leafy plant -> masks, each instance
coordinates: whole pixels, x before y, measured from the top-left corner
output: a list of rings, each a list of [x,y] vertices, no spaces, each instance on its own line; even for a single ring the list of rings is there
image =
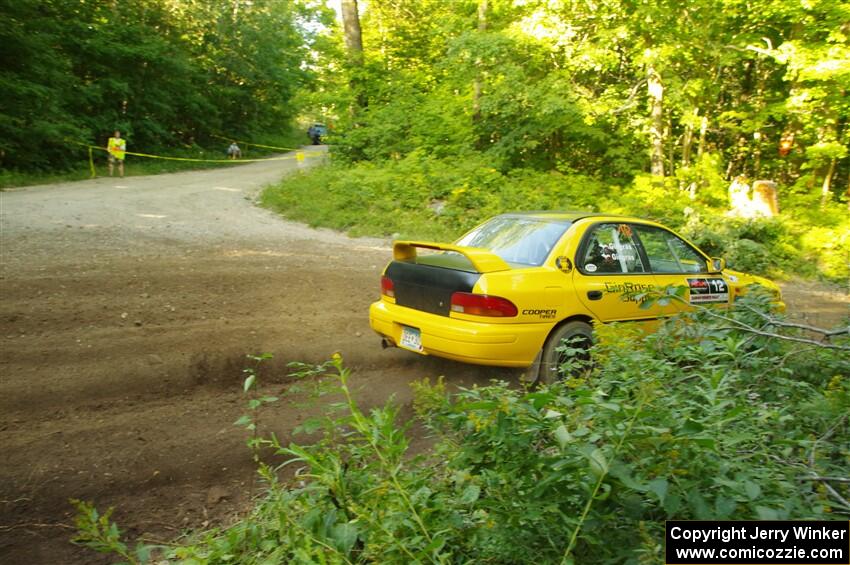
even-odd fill
[[[253,360],[256,366],[243,369],[243,372],[246,376],[243,382],[243,393],[250,396],[247,402],[248,412],[235,421],[233,425],[242,426],[252,434],[246,443],[253,453],[255,462],[260,463],[260,449],[266,443],[259,431],[260,421],[260,409],[264,406],[278,401],[279,397],[259,394],[258,370],[260,365],[265,361],[272,359],[273,355],[266,353],[257,355],[247,355],[247,359]]]
[[[75,522],[78,531],[71,542],[83,545],[102,553],[112,553],[121,557],[126,564],[135,565],[148,562],[152,551],[156,546],[140,543],[132,550],[121,540],[121,533],[117,525],[111,521],[112,507],[101,515],[94,506],[87,502],[76,500],[70,500],[77,510]]]

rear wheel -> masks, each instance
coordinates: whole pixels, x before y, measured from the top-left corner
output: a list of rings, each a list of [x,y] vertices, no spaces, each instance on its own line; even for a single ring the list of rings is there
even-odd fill
[[[570,373],[564,374],[561,368],[563,364],[573,359],[579,361],[578,366],[571,372],[573,374],[582,372],[590,358],[589,350],[592,344],[592,325],[582,321],[570,321],[556,328],[548,337],[543,348],[538,376],[538,382],[548,384],[572,375]],[[578,352],[571,352],[560,351],[561,346],[578,349]]]

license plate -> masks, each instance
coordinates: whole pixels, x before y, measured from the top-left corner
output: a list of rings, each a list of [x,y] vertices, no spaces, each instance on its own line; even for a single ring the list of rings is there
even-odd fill
[[[402,333],[400,342],[400,346],[407,349],[419,352],[422,352],[421,337],[420,329],[404,326],[402,328]]]

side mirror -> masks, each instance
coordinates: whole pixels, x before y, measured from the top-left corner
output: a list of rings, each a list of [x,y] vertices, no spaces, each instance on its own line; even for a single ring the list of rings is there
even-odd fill
[[[719,273],[724,270],[727,266],[725,258],[720,258],[712,257],[709,263],[709,271],[712,273]]]

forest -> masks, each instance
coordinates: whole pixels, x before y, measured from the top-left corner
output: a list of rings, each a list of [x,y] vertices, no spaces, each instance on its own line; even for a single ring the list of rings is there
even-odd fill
[[[325,14],[302,3],[271,0],[145,0],[130,2],[99,0],[1,0],[3,24],[0,28],[0,92],[4,93],[0,113],[0,170],[53,172],[78,167],[87,155],[79,142],[103,147],[114,130],[119,129],[134,151],[151,153],[195,146],[220,146],[224,142],[217,137],[252,139],[288,130],[298,111],[293,101],[297,91],[315,78],[307,65],[312,34],[308,29]]]
[[[739,268],[777,276],[790,272],[846,281],[850,256],[848,121],[850,114],[850,6],[838,1],[791,3],[775,0],[699,2],[402,1],[377,1],[349,10],[345,28],[323,39],[317,62],[322,71],[303,102],[333,125],[331,144],[334,166],[302,179],[293,179],[266,194],[266,204],[292,217],[358,234],[453,237],[493,214],[515,209],[583,209],[637,214],[662,220],[683,232],[710,253],[726,253]],[[736,180],[748,187],[758,179],[776,183],[780,217],[763,220],[729,217],[729,188]],[[321,202],[308,197],[321,190]]]
[[[587,175],[609,181],[632,180],[640,171],[675,180],[672,185],[695,194],[711,189],[712,173],[727,180],[742,175],[752,179],[773,179],[791,190],[816,192],[827,202],[848,191],[847,141],[850,8],[843,2],[791,3],[771,0],[708,2],[560,2],[480,0],[476,2],[415,1],[370,2],[362,17],[362,39],[349,39],[344,60],[334,61],[330,52],[324,67],[341,71],[322,76],[321,96],[329,111],[343,118],[338,154],[352,161],[405,158],[415,151],[435,158],[462,157],[478,152],[499,171],[522,169]]]

